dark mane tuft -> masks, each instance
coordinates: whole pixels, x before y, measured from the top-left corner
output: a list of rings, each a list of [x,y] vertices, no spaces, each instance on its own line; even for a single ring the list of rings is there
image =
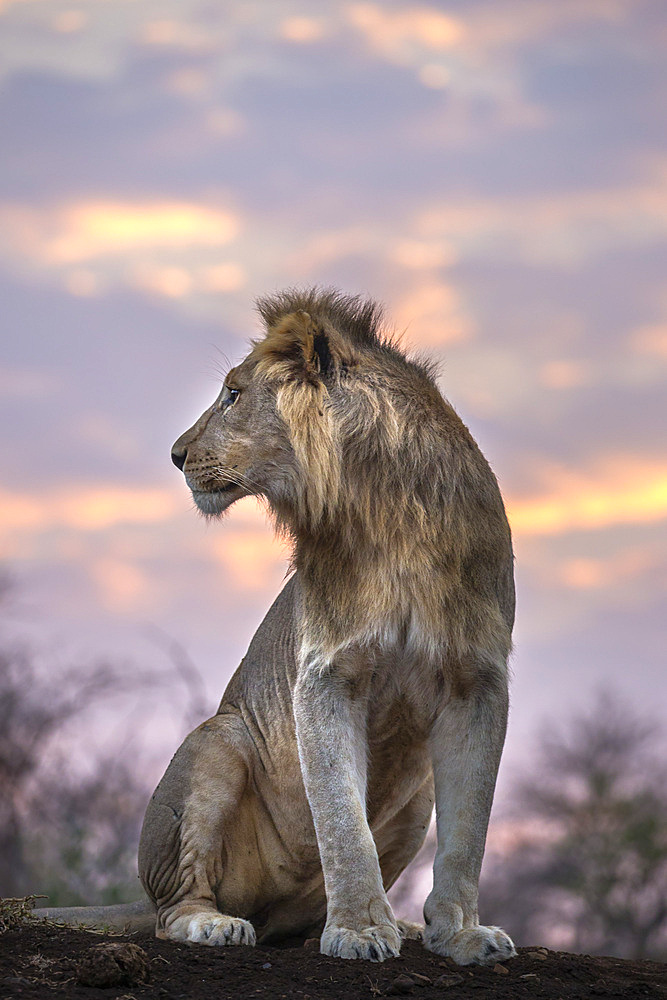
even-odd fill
[[[327,320],[355,346],[388,348],[393,349],[390,337],[382,331],[383,310],[379,304],[361,296],[347,296],[335,289],[313,287],[305,289],[292,288],[276,294],[259,298],[256,303],[258,311],[267,327],[275,326],[284,315],[301,310],[308,312],[314,319]]]

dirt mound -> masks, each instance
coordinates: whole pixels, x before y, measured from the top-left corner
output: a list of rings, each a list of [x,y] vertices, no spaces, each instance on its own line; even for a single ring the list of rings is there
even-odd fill
[[[215,1000],[259,997],[304,1000],[371,1000],[375,997],[403,995],[425,1000],[448,997],[505,1000],[527,997],[560,1000],[599,998],[667,998],[667,965],[557,953],[538,948],[521,949],[518,958],[495,968],[461,968],[428,952],[415,942],[405,942],[400,958],[380,964],[332,959],[319,955],[316,941],[287,947],[225,948],[179,945],[137,935],[127,939],[48,925],[30,924],[0,935],[0,996],[30,1000],[53,998],[160,1000],[184,1000],[201,996]],[[116,945],[129,940],[147,955],[149,981],[124,979],[124,984],[103,988],[81,984],[81,969],[89,968],[91,951],[106,941]]]

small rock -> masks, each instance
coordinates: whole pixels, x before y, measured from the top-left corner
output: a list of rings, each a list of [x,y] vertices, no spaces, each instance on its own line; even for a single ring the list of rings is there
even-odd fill
[[[266,969],[264,970],[270,969],[272,968],[272,964],[269,962],[267,962],[262,964],[262,969]]]
[[[432,980],[428,976],[424,975],[414,972],[409,972],[409,976],[414,980],[416,986],[420,987],[424,987],[431,984]]]
[[[507,967],[497,962],[493,967],[493,972],[497,974],[503,974],[505,975],[509,973]]]
[[[415,985],[415,982],[409,975],[401,974],[392,982],[386,991],[387,995],[402,995],[411,993]]]
[[[133,985],[148,982],[150,978],[150,966],[148,956],[142,948],[130,942],[104,942],[89,949],[76,964],[75,971],[77,980],[81,985],[101,988]]]
[[[309,938],[304,941],[303,947],[309,950],[319,951],[320,947],[320,939],[315,937]]]
[[[547,955],[541,950],[535,950],[527,953],[526,957],[535,960],[542,961],[546,961]]]
[[[463,977],[456,974],[446,974],[439,977],[435,982],[435,986],[436,986],[442,989],[446,989],[457,986],[463,981]]]

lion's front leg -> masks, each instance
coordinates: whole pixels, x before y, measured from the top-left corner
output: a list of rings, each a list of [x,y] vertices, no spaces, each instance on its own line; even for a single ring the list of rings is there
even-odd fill
[[[314,822],[324,877],[327,902],[327,920],[321,939],[321,952],[332,956],[380,961],[400,954],[400,936],[397,924],[384,890],[376,848],[366,817],[366,699],[352,697],[349,684],[331,667],[324,672],[314,669],[302,669],[294,694],[294,710],[299,754],[305,787]]]
[[[424,906],[424,945],[436,953],[453,958],[459,964],[490,964],[507,959],[516,954],[513,943],[505,932],[494,926],[480,926],[477,913],[479,876],[484,852],[488,822],[506,729],[508,702],[506,672],[504,667],[481,668],[478,682],[466,696],[453,698],[438,718],[431,737],[436,800],[437,848],[434,866],[434,887]]]

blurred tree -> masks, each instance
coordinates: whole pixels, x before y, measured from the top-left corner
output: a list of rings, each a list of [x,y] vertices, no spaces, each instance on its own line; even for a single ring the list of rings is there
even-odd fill
[[[101,904],[123,902],[138,898],[142,892],[137,879],[137,847],[140,828],[150,790],[143,778],[141,765],[131,768],[125,760],[111,754],[96,758],[90,773],[82,776],[73,774],[65,761],[57,760],[43,770],[33,796],[30,829],[24,831],[23,844],[33,892],[39,891],[49,897],[49,905],[81,905],[93,902]]]
[[[655,723],[633,713],[620,695],[600,694],[590,709],[562,727],[543,730],[529,771],[515,785],[493,819],[480,886],[480,920],[503,925],[519,945],[542,944],[571,951],[660,960],[667,958],[667,779],[659,751],[664,748],[664,731]],[[432,826],[421,852],[389,893],[398,915],[419,920],[422,903],[430,888],[436,833]]]
[[[27,842],[37,824],[47,822],[44,813],[57,799],[68,779],[68,771],[63,767],[59,776],[46,783],[44,772],[46,753],[55,735],[74,717],[105,697],[127,688],[129,681],[111,667],[104,665],[88,670],[70,669],[53,680],[43,676],[36,668],[27,648],[8,644],[0,650],[0,782],[3,792],[0,802],[0,890],[3,895],[19,895],[27,891],[36,891],[30,875],[26,850]],[[51,836],[58,836],[58,827],[52,827]]]
[[[126,745],[96,757],[86,713],[113,698],[132,697],[135,701],[149,689],[154,700],[157,689],[173,694],[175,682],[186,687],[186,697],[179,693],[180,730],[186,731],[207,714],[201,678],[179,644],[169,641],[170,671],[138,671],[107,663],[48,672],[37,668],[34,655],[26,646],[6,641],[0,644],[0,890],[1,896],[19,896],[31,892],[47,893],[50,905],[115,902],[136,895],[136,848],[145,806],[149,796],[151,767],[142,765],[146,750],[134,751],[131,767]],[[68,755],[61,746],[67,725],[76,723],[85,741],[84,751]]]
[[[577,716],[562,730],[549,729],[542,735],[534,768],[515,788],[509,830],[514,826],[513,843],[505,852],[490,852],[483,881],[480,907],[524,944],[538,942],[579,952],[617,955],[622,957],[664,959],[667,954],[667,779],[656,753],[662,736],[656,724],[636,716],[620,696],[599,695],[591,711]]]

